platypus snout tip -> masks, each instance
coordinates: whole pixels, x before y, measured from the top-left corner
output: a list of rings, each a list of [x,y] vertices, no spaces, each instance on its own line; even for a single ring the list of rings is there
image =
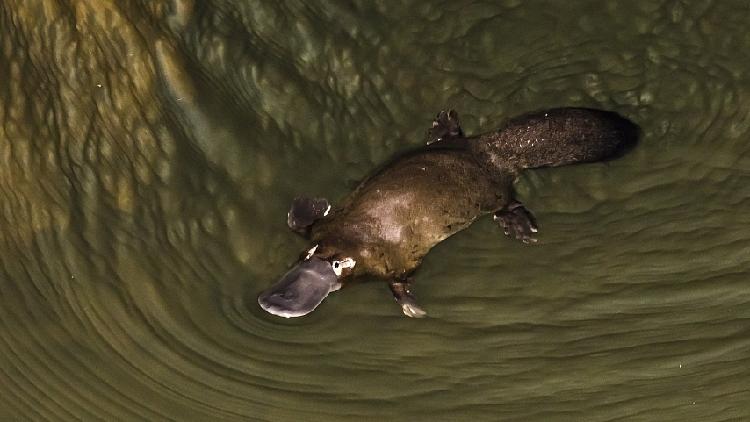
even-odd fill
[[[338,277],[329,263],[316,257],[312,257],[300,262],[283,276],[280,281],[273,285],[258,296],[258,302],[262,309],[274,315],[286,318],[301,317],[313,311],[327,296],[331,292],[337,290],[340,286]]]
[[[277,300],[272,296],[266,295],[262,295],[258,297],[258,302],[262,309],[271,314],[274,315],[285,318],[291,318],[303,316],[312,311],[307,309],[297,309],[293,306],[288,306],[284,303]]]

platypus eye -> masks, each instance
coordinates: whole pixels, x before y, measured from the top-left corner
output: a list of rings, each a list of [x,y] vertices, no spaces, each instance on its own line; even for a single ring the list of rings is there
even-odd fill
[[[335,274],[338,276],[340,276],[342,272],[342,268],[341,261],[336,260],[338,261],[333,261],[332,264],[331,264]]]
[[[352,268],[356,265],[356,261],[351,258],[345,258],[342,260],[336,260],[331,262],[332,269],[337,276],[341,275],[344,268]]]

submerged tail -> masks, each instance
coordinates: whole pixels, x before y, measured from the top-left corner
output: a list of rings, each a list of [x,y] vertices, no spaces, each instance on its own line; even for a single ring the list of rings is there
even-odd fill
[[[526,114],[507,121],[498,131],[482,135],[472,143],[476,152],[494,166],[505,170],[518,171],[523,169],[550,166],[559,166],[577,163],[609,160],[621,156],[632,148],[638,142],[639,128],[633,122],[613,112],[583,108],[557,108]]]

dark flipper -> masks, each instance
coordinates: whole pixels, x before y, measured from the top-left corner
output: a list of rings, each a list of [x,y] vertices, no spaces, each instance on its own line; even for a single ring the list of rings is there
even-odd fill
[[[499,222],[502,226],[506,235],[511,236],[526,243],[534,243],[538,240],[532,236],[538,231],[536,220],[532,213],[521,203],[516,201],[512,201],[506,206],[500,210],[494,213],[494,220]]]
[[[427,313],[417,305],[414,297],[411,293],[409,288],[411,284],[407,281],[391,281],[389,286],[397,303],[401,306],[403,313],[407,316],[415,318],[423,318]]]
[[[287,222],[289,227],[296,232],[303,232],[317,220],[327,215],[331,207],[328,201],[322,198],[316,198],[298,197],[293,202],[288,214]]]
[[[452,110],[443,111],[439,112],[432,124],[432,127],[427,131],[426,142],[428,145],[439,141],[460,137],[464,137],[464,133],[460,125],[458,115],[456,111],[451,109]]]

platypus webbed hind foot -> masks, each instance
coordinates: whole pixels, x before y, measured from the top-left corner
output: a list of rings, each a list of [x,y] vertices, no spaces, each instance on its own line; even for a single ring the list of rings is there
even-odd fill
[[[460,137],[464,137],[464,133],[460,125],[457,111],[450,109],[452,110],[443,111],[439,112],[432,124],[432,127],[428,129],[426,139],[427,145],[440,141]]]
[[[327,215],[331,208],[331,206],[327,200],[323,198],[316,198],[298,197],[294,199],[287,216],[287,221],[289,228],[296,232],[303,233],[317,220]]]
[[[505,235],[512,236],[526,243],[534,243],[538,240],[533,235],[539,231],[536,220],[532,213],[521,203],[516,201],[513,201],[500,210],[495,212],[493,218],[502,225]]]
[[[409,282],[399,281],[391,281],[389,286],[397,303],[401,306],[403,312],[406,316],[414,318],[421,318],[427,315],[426,313],[422,308],[417,305],[414,297],[411,293],[409,288],[410,284]]]

